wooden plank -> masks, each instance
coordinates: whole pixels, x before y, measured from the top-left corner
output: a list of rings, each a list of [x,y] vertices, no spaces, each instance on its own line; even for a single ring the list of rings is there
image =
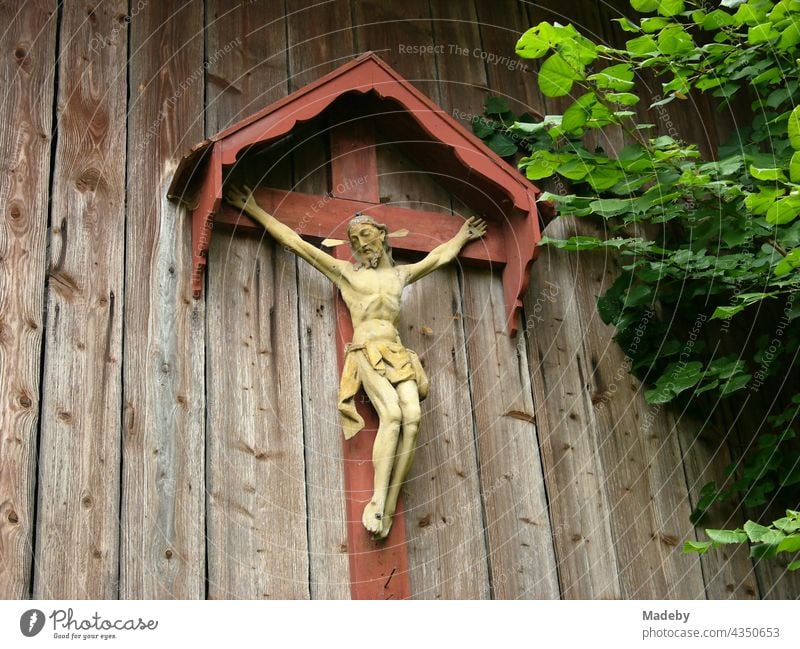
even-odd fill
[[[714,421],[701,421],[684,412],[668,412],[667,415],[679,440],[692,504],[696,506],[703,486],[712,480],[720,487],[732,479],[724,470],[732,462],[729,447],[730,431],[717,427]],[[754,599],[758,597],[758,585],[747,545],[723,547],[700,556],[707,598],[712,599]],[[715,503],[695,533],[698,540],[707,540],[706,535],[701,531],[705,528],[722,529],[740,526],[744,522],[743,513],[737,504],[729,502]]]
[[[439,49],[436,58],[437,77],[439,81],[440,105],[455,118],[465,123],[466,127],[471,129],[469,124],[473,115],[482,115],[484,102],[487,95],[487,84],[486,68],[483,57],[486,53],[480,46],[481,41],[477,16],[475,8],[471,3],[454,3],[443,0],[431,0],[431,12],[433,20],[434,41]]]
[[[423,403],[418,446],[410,478],[404,490],[410,563],[414,597],[420,599],[488,599],[490,595],[488,568],[471,406],[462,315],[461,296],[456,267],[440,269],[409,288],[404,297],[400,328],[405,344],[419,353],[431,381],[429,397]]]
[[[404,296],[399,331],[406,345],[420,355],[430,379],[430,394],[423,404],[416,456],[403,495],[406,506],[406,528],[413,597],[423,599],[484,599],[489,597],[487,561],[475,446],[462,318],[461,296],[455,266],[439,270],[408,288]],[[378,150],[378,165],[383,199],[401,207],[451,212],[452,199],[430,176],[423,174],[394,146],[381,143]],[[445,235],[440,238],[431,235],[427,245],[435,246],[451,237]]]
[[[342,434],[338,416],[338,395],[339,373],[336,351],[338,345],[335,292],[329,280],[305,262],[299,260],[297,269],[303,402],[303,412],[308,522],[310,591],[312,599],[350,599],[350,584],[343,470]],[[295,189],[321,195],[327,193],[327,133],[319,132],[314,136],[303,134],[300,139],[303,143],[293,152]]]
[[[59,57],[59,126],[52,198],[52,230],[41,431],[39,504],[34,594],[39,599],[109,599],[117,596],[119,515],[120,437],[125,179],[125,142],[127,30],[119,27],[128,6],[123,0],[97,6],[83,1],[64,9],[61,27],[62,50]],[[104,44],[101,49],[86,49],[93,38]]]
[[[676,435],[672,434],[664,412],[658,408],[650,408],[645,404],[640,384],[629,373],[624,350],[612,341],[613,328],[601,323],[595,302],[619,273],[616,260],[603,255],[583,253],[576,261],[576,276],[581,278],[575,294],[584,328],[591,369],[587,382],[599,428],[605,435],[599,451],[605,470],[612,525],[622,586],[622,596],[626,598],[674,598],[689,599],[705,596],[699,559],[695,556],[681,554],[684,539],[695,537],[689,520],[690,504]],[[604,236],[592,223],[576,220],[576,233]]]
[[[166,200],[167,189],[179,158],[192,144],[202,139],[203,81],[203,17],[201,4],[191,2],[177,9],[169,3],[157,3],[130,18],[130,77],[131,89],[128,129],[128,201],[126,243],[126,279],[124,333],[123,475],[121,505],[120,597],[125,599],[152,598],[203,598],[205,591],[204,422],[205,418],[204,345],[205,302],[191,298],[191,223],[185,210]]]
[[[367,116],[354,115],[352,109],[337,103],[328,111],[331,169],[330,192],[336,197],[376,204],[380,201],[375,151],[375,132],[374,121]]]
[[[355,48],[350,3],[344,2],[318,3],[318,0],[293,0],[287,19],[289,70],[289,90],[293,91],[321,77],[359,53]]]
[[[485,270],[464,270],[464,305],[469,367],[471,379],[473,410],[477,428],[477,445],[488,541],[493,597],[499,599],[541,598],[552,599],[560,597],[551,529],[537,435],[528,364],[524,338],[510,339],[505,332],[505,315],[501,280]]]
[[[435,63],[434,56],[424,52],[420,54],[414,47],[433,47],[433,31],[428,0],[406,0],[400,3],[364,2],[352,3],[354,32],[356,49],[362,52],[373,51],[435,103],[439,103],[438,85],[435,73]]]
[[[269,237],[226,234],[214,238],[209,253],[207,311],[208,469],[207,473],[208,551],[208,597],[215,599],[300,599],[309,597],[304,463],[295,260],[291,254],[277,247]],[[224,52],[234,44],[230,55],[221,56],[209,67],[207,136],[243,118],[249,111],[279,99],[286,91],[285,59],[274,54],[285,49],[284,7],[271,3],[248,3],[234,7],[215,0],[209,3],[207,52]],[[267,172],[273,184],[288,186],[290,169],[288,157],[274,169],[259,169],[262,179]]]
[[[529,112],[535,115],[543,115],[545,111],[544,102],[536,84],[535,74],[538,69],[539,61],[518,59],[515,54],[515,45],[520,36],[529,28],[544,19],[540,16],[536,22],[529,21],[525,5],[517,0],[475,0],[477,16],[480,27],[480,43],[484,52],[500,57],[507,56],[516,64],[486,65],[487,82],[492,94],[502,96],[509,100],[512,110],[518,114]]]
[[[544,246],[533,267],[529,289],[524,304],[524,319],[521,334],[525,336],[537,415],[536,420],[546,480],[562,596],[569,599],[618,599],[621,593],[613,537],[608,515],[610,508],[604,484],[604,471],[598,451],[603,436],[597,425],[590,397],[585,387],[585,379],[589,374],[582,322],[575,298],[577,280],[571,253]],[[547,235],[554,238],[565,238],[571,236],[568,219],[558,219],[548,226]]]
[[[348,599],[350,594],[341,430],[339,425],[337,404],[339,373],[336,351],[336,308],[335,293],[327,279],[306,263],[297,261],[301,366],[302,370],[304,431],[308,525],[310,592],[312,599]],[[290,90],[294,90],[328,72],[354,52],[349,3],[339,2],[320,4],[314,0],[297,0],[287,18]],[[294,175],[294,190],[319,196],[328,192],[327,161],[327,134],[318,132],[314,135],[301,130],[299,137],[301,143],[293,153]]]
[[[6,3],[0,5],[0,23],[4,26],[0,41],[0,76],[5,80],[0,110],[0,198],[4,213],[0,221],[0,599],[27,599],[30,594],[34,520],[34,498],[36,479],[37,425],[40,402],[40,365],[45,277],[45,259],[47,239],[47,207],[55,68],[52,64],[55,50],[57,23],[56,2],[46,1],[21,5]]]

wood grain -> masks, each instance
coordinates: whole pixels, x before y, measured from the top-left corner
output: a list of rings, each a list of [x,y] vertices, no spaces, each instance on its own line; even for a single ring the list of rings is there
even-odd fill
[[[540,62],[535,60],[522,60],[515,57],[514,51],[517,40],[527,29],[541,21],[531,22],[526,12],[526,5],[516,0],[476,0],[476,16],[479,26],[481,46],[484,52],[493,54],[497,57],[507,56],[519,65],[486,65],[487,84],[492,94],[502,96],[508,100],[513,111],[518,114],[529,112],[544,115],[544,102],[538,88],[535,76]]]
[[[439,89],[440,105],[447,112],[464,123],[469,128],[472,115],[481,115],[483,111],[483,104],[488,94],[486,84],[486,67],[482,58],[483,50],[479,47],[481,42],[475,7],[468,3],[454,3],[443,0],[431,0],[431,9],[434,40],[440,48],[436,58],[436,64]]]
[[[0,77],[4,80],[0,114],[0,223],[0,599],[23,599],[30,596],[34,525],[38,412],[40,408],[40,371],[47,235],[48,189],[51,156],[50,145],[55,70],[54,65],[57,23],[56,3],[51,1],[0,4],[0,24],[4,25],[0,39]]]
[[[304,458],[295,258],[275,245],[269,236],[248,236],[226,233],[213,239],[209,256],[207,311],[208,467],[207,478],[209,597],[215,599],[297,599],[309,597]],[[209,67],[209,118],[206,135],[211,135],[286,94],[285,49],[285,22],[282,5],[260,2],[231,7],[229,3],[210,1],[206,51],[223,51],[234,42],[234,50]],[[242,167],[256,165],[255,169],[232,170],[255,175],[274,186],[289,187],[291,168],[288,156],[281,161],[242,162]]]
[[[620,272],[615,259],[599,254],[583,253],[575,256],[575,274],[582,279],[575,293],[589,351],[590,373],[587,379],[596,418],[603,435],[598,451],[604,465],[609,505],[624,598],[672,598],[691,599],[704,596],[704,586],[698,557],[681,554],[682,541],[694,535],[689,516],[691,508],[676,435],[671,432],[664,409],[647,407],[640,384],[629,374],[625,352],[612,340],[613,328],[601,322],[595,302]],[[576,233],[604,236],[593,225],[585,221],[575,221]]]
[[[190,220],[185,210],[166,200],[167,189],[180,156],[203,137],[203,17],[201,4],[189,3],[177,8],[171,3],[155,3],[131,18],[129,75],[131,91],[128,126],[128,200],[126,238],[124,337],[120,590],[121,599],[202,598],[205,593],[205,528],[204,483],[205,469],[204,300],[193,300],[191,286]]]
[[[120,28],[128,4],[120,0],[95,7],[93,3],[81,2],[64,12],[61,29],[58,137],[52,195],[52,230],[41,431],[39,506],[34,594],[39,599],[109,599],[117,596],[119,525],[120,437],[125,181],[125,139],[127,30]],[[95,37],[105,45],[97,50],[86,46]]]
[[[486,270],[464,270],[464,292],[466,339],[472,391],[473,410],[477,428],[477,446],[488,539],[493,597],[499,599],[554,599],[560,596],[553,545],[553,533],[550,522],[535,421],[537,414],[534,407],[524,338],[512,339],[506,335],[501,281]]]
[[[525,318],[521,332],[526,338],[529,364],[537,414],[536,421],[548,491],[550,512],[554,533],[554,543],[563,598],[571,599],[618,599],[621,593],[613,535],[608,514],[610,508],[604,484],[604,470],[597,450],[602,438],[585,383],[589,365],[581,318],[575,298],[577,280],[571,260],[572,253],[544,246],[533,267],[529,289],[524,304]],[[560,238],[571,236],[567,219],[559,219],[547,226],[547,237]]]
[[[350,583],[344,489],[342,438],[337,406],[339,375],[336,352],[337,340],[335,291],[327,279],[307,264],[298,260],[297,274],[300,342],[303,394],[303,409],[308,525],[310,594],[313,599],[350,599]],[[354,50],[349,3],[337,2],[320,5],[314,0],[301,0],[292,4],[292,12],[287,16],[289,83],[291,91],[316,79],[347,60]],[[326,127],[323,118],[300,130],[297,147],[292,151],[294,190],[323,196],[329,191],[327,134],[323,132]]]
[[[347,550],[348,546],[343,472],[342,435],[337,406],[339,375],[336,352],[339,342],[337,334],[335,290],[328,279],[304,262],[298,260],[298,290],[303,400],[304,431],[311,595],[312,599],[350,599],[350,581]],[[297,189],[323,194],[327,191],[326,165],[326,134],[320,133],[295,150],[294,164]]]
[[[696,507],[702,487],[712,480],[721,487],[731,480],[724,470],[732,462],[728,444],[735,432],[718,428],[713,420],[701,420],[678,410],[667,415],[679,440],[692,506]],[[758,599],[758,585],[747,545],[723,547],[700,556],[707,599]],[[744,514],[737,504],[729,501],[716,503],[708,512],[696,534],[697,540],[707,540],[702,528],[728,529],[740,526],[744,521]]]

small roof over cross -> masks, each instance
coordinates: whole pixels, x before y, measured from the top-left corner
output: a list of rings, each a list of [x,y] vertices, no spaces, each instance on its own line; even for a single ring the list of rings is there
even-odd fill
[[[199,298],[213,223],[229,223],[240,229],[261,228],[222,201],[223,179],[252,147],[263,146],[289,135],[296,127],[325,113],[330,119],[331,168],[329,193],[324,197],[261,187],[254,192],[260,205],[315,244],[327,238],[346,239],[346,225],[356,212],[367,213],[393,230],[408,229],[409,235],[392,241],[393,249],[413,255],[424,254],[456,233],[462,220],[451,215],[405,208],[381,203],[378,187],[374,129],[402,135],[397,144],[405,154],[457,198],[488,221],[488,235],[464,248],[459,258],[465,264],[488,266],[502,271],[509,334],[517,334],[518,314],[541,232],[536,200],[541,191],[493,152],[483,142],[370,51],[345,64],[312,83],[193,147],[180,163],[169,189],[169,198],[186,203],[192,211],[192,284],[194,296]],[[324,209],[315,207],[324,199]]]

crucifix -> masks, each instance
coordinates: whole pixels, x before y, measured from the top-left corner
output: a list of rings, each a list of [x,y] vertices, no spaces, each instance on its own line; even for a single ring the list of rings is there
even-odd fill
[[[326,275],[337,288],[337,327],[341,344],[337,350],[340,374],[339,411],[342,424],[344,471],[351,591],[354,598],[386,599],[410,597],[401,488],[411,463],[419,418],[419,401],[425,396],[427,380],[420,359],[400,342],[396,327],[402,288],[450,261],[495,269],[502,273],[509,334],[517,332],[521,300],[540,235],[536,197],[541,192],[489,150],[484,144],[372,53],[367,53],[195,147],[182,161],[169,193],[192,208],[193,291],[199,297],[212,224],[234,226],[237,231],[267,231],[278,241]],[[316,196],[266,187],[244,189],[222,179],[238,166],[246,166],[250,150],[290,134],[297,124],[325,114],[330,148],[328,195]],[[403,153],[438,179],[441,185],[483,218],[467,218],[381,202],[376,156],[377,131],[403,133]],[[395,251],[412,259],[412,263],[394,265],[390,252],[390,240]],[[355,397],[361,386],[374,408]]]
[[[227,202],[240,209],[263,226],[275,240],[307,262],[324,275],[339,289],[349,312],[354,331],[351,342],[347,344],[339,394],[339,402],[345,439],[351,439],[364,427],[364,421],[355,408],[354,398],[362,385],[379,417],[379,425],[372,450],[374,474],[372,496],[365,506],[361,518],[364,528],[378,539],[385,539],[390,533],[400,491],[410,469],[415,450],[420,418],[420,402],[427,394],[428,381],[417,355],[403,346],[397,327],[402,292],[405,287],[455,259],[465,244],[486,234],[486,223],[476,216],[467,219],[453,238],[439,245],[420,261],[412,264],[395,265],[391,255],[388,227],[365,215],[357,213],[347,226],[348,239],[357,261],[356,265],[334,257],[303,240],[298,234],[260,207],[249,188],[230,187],[225,194]],[[326,240],[327,244],[342,245],[346,241]]]

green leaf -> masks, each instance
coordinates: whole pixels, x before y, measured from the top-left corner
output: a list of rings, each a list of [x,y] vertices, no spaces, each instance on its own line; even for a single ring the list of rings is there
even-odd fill
[[[792,553],[795,552],[800,551],[800,535],[793,535],[782,539],[778,545],[777,552],[788,552]]]
[[[508,103],[503,97],[491,96],[485,101],[484,108],[485,112],[490,115],[499,114],[510,112],[510,108]]]
[[[552,54],[542,65],[538,77],[538,82],[540,89],[545,96],[550,97],[559,97],[569,94],[575,80],[581,78],[582,73],[574,69],[564,60],[560,54]]]
[[[789,168],[790,180],[795,183],[800,183],[800,151],[795,151],[793,154],[789,164]]]
[[[782,225],[790,222],[795,219],[800,211],[800,195],[791,195],[777,200],[768,210],[766,214],[766,219],[768,223]]]
[[[620,214],[627,211],[631,208],[631,201],[629,200],[608,198],[609,199],[599,199],[591,202],[590,206],[593,212],[597,213],[606,218]]]
[[[561,124],[561,128],[566,132],[571,132],[583,127],[591,117],[592,113],[592,107],[597,101],[596,97],[594,93],[587,93],[574,102],[564,113]]]
[[[761,543],[756,545],[752,545],[750,551],[750,558],[760,559],[771,558],[775,556],[777,552],[777,545],[775,544]]]
[[[570,180],[577,181],[584,179],[589,172],[594,168],[594,164],[577,157],[576,157],[557,168],[557,172],[564,177]]]
[[[471,121],[471,126],[473,131],[479,138],[483,139],[494,133],[494,129],[490,123],[485,119],[476,115]]]
[[[650,35],[647,35],[626,41],[626,48],[631,55],[636,56],[647,56],[658,53],[658,47],[655,40]]]
[[[770,529],[752,521],[747,521],[744,525],[744,529],[750,541],[755,543],[760,542],[764,535],[768,533]]]
[[[718,77],[704,77],[695,83],[695,87],[700,90],[704,91],[720,86],[728,80],[724,77]]]
[[[515,49],[516,54],[522,58],[531,59],[537,59],[544,55],[550,49],[551,43],[547,37],[542,35],[542,25],[551,26],[546,23],[539,23],[541,24],[528,30],[521,36],[517,42]]]
[[[589,250],[596,249],[602,245],[603,241],[596,237],[591,236],[577,235],[563,241],[559,241],[556,245],[557,248],[573,251]],[[545,243],[553,244],[554,240],[549,239]]]
[[[751,376],[748,372],[748,374],[741,374],[734,377],[724,383],[720,391],[721,396],[726,396],[745,387],[750,382]]]
[[[793,149],[800,150],[800,106],[796,106],[790,115],[787,125],[789,140]]]
[[[724,26],[727,26],[733,23],[733,19],[731,15],[721,10],[717,9],[710,12],[704,16],[700,24],[702,29],[709,31],[715,31]]]
[[[687,540],[684,544],[682,549],[683,553],[687,553],[696,552],[699,554],[705,554],[713,546],[713,542],[705,542],[701,541]]]
[[[784,189],[773,187],[765,187],[761,186],[757,194],[749,194],[745,199],[745,205],[749,211],[757,215],[766,214],[770,207],[775,203],[776,199],[784,193]]]
[[[537,180],[551,176],[562,162],[561,156],[555,154],[549,151],[539,150],[533,153],[530,157],[520,160],[520,167],[525,169],[526,175],[529,179]]]
[[[650,18],[646,18],[641,21],[642,30],[646,33],[654,33],[659,31],[671,23],[663,17],[652,17]]]
[[[622,172],[610,165],[598,166],[591,171],[587,178],[590,185],[597,191],[604,191],[614,186],[623,176]]]
[[[685,8],[683,0],[661,0],[658,4],[658,13],[666,17],[671,17],[683,12]]]
[[[640,101],[640,99],[636,94],[622,92],[624,93],[609,93],[605,95],[606,99],[616,104],[628,106],[634,105]]]
[[[687,363],[683,362],[670,364],[656,382],[654,389],[646,391],[645,396],[647,402],[651,404],[665,403],[684,391],[696,385],[703,378],[702,363],[698,361],[692,361]]]
[[[748,541],[748,536],[744,531],[738,530],[722,530],[706,529],[705,533],[713,542],[723,544],[734,544],[743,543]]]
[[[656,11],[660,3],[660,0],[630,0],[630,3],[633,9],[640,12],[645,13]]]
[[[787,534],[790,534],[799,530],[800,530],[800,521],[794,520],[788,517],[784,517],[773,522],[774,527],[779,529]]]
[[[658,37],[658,48],[661,53],[668,56],[685,53],[693,49],[694,43],[691,36],[681,24],[673,24],[661,31]]]
[[[776,266],[774,270],[774,275],[778,277],[787,275],[800,266],[800,247],[798,247],[789,252]]]
[[[596,83],[599,88],[617,91],[625,91],[630,90],[633,86],[634,73],[630,64],[623,63],[606,68],[597,73],[590,75],[587,79]]]
[[[627,18],[623,17],[624,18],[618,18],[612,19],[612,22],[617,22],[622,30],[626,32],[639,32],[640,30],[638,26]]]
[[[498,133],[494,133],[483,141],[497,154],[502,157],[508,157],[514,155],[517,151],[517,147],[514,141],[505,135]]]
[[[794,571],[800,569],[800,560],[797,560],[792,562],[787,565],[787,570],[790,571]]]
[[[716,307],[710,319],[728,319],[732,317],[746,308],[746,304],[741,304],[734,306],[724,306]]]
[[[783,174],[781,169],[777,168],[758,168],[751,164],[749,170],[751,176],[759,180],[767,181],[774,180],[785,180],[785,176]]]
[[[779,32],[776,31],[771,23],[763,23],[749,28],[748,33],[748,43],[751,45],[755,45],[769,41],[779,36]]]
[[[800,25],[796,22],[792,22],[781,34],[781,36],[776,46],[777,50],[789,50],[800,44]]]

